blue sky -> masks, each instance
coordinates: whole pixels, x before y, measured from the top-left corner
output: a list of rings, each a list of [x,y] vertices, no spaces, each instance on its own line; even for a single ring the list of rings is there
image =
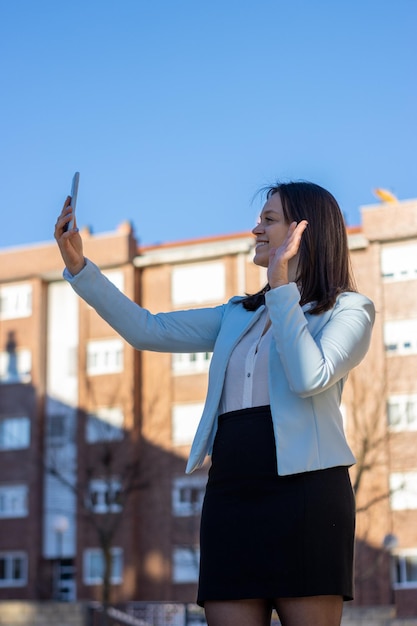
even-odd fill
[[[125,220],[131,221],[142,245],[247,231],[252,227],[261,205],[257,190],[274,180],[309,179],[328,188],[338,199],[349,225],[360,224],[359,206],[378,202],[371,190],[377,187],[389,188],[400,199],[417,198],[416,162],[417,130],[417,0],[75,0],[0,0],[1,115],[0,120],[1,213],[0,248],[52,240],[55,219],[69,190],[73,171],[81,171],[78,208],[78,226],[90,226],[95,234],[112,230]]]

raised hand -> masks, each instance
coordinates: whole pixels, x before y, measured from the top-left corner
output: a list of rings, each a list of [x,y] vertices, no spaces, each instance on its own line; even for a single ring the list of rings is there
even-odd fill
[[[55,227],[54,236],[56,240],[66,267],[72,275],[78,274],[85,265],[85,259],[83,253],[83,247],[82,240],[76,225],[76,219],[74,219],[74,228],[66,232],[65,227],[70,222],[73,213],[71,205],[71,197],[67,196],[60,215],[57,220]]]
[[[298,254],[302,236],[308,225],[307,220],[303,220],[298,223],[293,221],[289,226],[287,236],[281,245],[277,248],[271,248],[269,255],[269,261],[267,273],[268,282],[272,289],[283,285],[295,280],[298,261]]]

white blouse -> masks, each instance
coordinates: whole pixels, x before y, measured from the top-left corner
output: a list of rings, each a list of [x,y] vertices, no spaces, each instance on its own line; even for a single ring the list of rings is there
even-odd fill
[[[245,408],[266,405],[270,404],[268,381],[268,365],[270,346],[272,339],[271,325],[264,333],[265,325],[269,319],[266,310],[257,321],[248,331],[234,349],[232,353],[227,367],[222,395],[219,408],[220,414]]]

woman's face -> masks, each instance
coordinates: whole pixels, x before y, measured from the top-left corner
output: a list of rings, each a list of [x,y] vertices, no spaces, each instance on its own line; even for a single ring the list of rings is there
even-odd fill
[[[262,210],[258,223],[252,231],[253,235],[256,237],[254,263],[263,267],[268,267],[270,251],[279,247],[285,239],[288,232],[289,226],[285,219],[281,200],[279,192],[275,192],[267,201]]]

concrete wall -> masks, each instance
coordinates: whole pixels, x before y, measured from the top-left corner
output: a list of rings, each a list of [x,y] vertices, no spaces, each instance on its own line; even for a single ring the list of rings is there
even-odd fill
[[[83,603],[35,602],[25,601],[2,601],[0,604],[0,626],[87,626],[87,606]]]
[[[24,601],[1,601],[0,606],[0,626],[89,626],[87,603],[28,602]],[[342,626],[417,626],[417,616],[413,618],[400,619],[395,617],[395,608],[391,606],[383,607],[352,607],[345,604],[343,617]],[[279,626],[279,622],[275,618],[271,626]]]
[[[417,615],[415,618],[403,619],[396,618],[394,606],[362,607],[356,607],[345,604],[342,622],[342,626],[417,626]]]

